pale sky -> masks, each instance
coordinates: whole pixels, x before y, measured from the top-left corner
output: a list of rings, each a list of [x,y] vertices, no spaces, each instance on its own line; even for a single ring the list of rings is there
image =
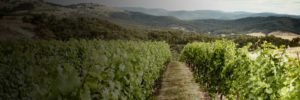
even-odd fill
[[[237,11],[258,12],[269,12],[287,14],[293,14],[300,15],[300,0],[47,0],[45,1],[49,1],[62,4],[72,4],[81,2],[93,2],[115,7],[134,7],[155,8],[161,8],[169,10],[213,10],[230,11],[228,12]]]

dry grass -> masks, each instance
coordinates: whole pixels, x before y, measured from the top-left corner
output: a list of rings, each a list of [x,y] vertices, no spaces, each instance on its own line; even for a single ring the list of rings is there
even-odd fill
[[[163,76],[162,83],[162,87],[159,91],[159,94],[157,95],[155,99],[160,100],[200,100],[206,99],[203,97],[207,97],[205,93],[200,91],[198,84],[194,81],[193,74],[185,64],[178,62],[171,62],[168,66],[167,70],[166,71]]]
[[[286,51],[287,56],[291,58],[295,58],[300,60],[300,47],[289,47],[291,48],[287,48]],[[260,54],[256,52],[250,52],[249,55],[251,59],[255,60]]]
[[[295,38],[300,38],[300,35],[296,34],[297,33],[286,32],[274,31],[276,32],[272,32],[267,35],[269,36],[273,36],[283,39],[289,40],[293,40]],[[264,33],[260,33],[262,32],[258,33],[249,33],[246,35],[257,37],[263,37],[268,36]]]
[[[294,33],[288,32],[282,32],[278,31],[276,32],[272,32],[267,35],[272,36],[270,35],[280,38],[289,40],[293,40],[295,38],[300,38],[300,35]],[[287,51],[287,55],[290,57],[300,59],[300,47],[290,47],[292,48],[288,48]],[[252,36],[261,37],[267,36],[263,33],[250,33],[246,35]],[[255,59],[258,55],[256,54],[250,54],[251,58]]]
[[[293,40],[295,38],[300,38],[300,35],[294,33],[288,32],[273,32],[268,35],[270,35],[280,38],[289,40]]]
[[[265,37],[267,35],[264,33],[259,32],[261,33],[250,33],[245,35],[247,35],[257,37]]]
[[[287,49],[287,54],[289,57],[296,58],[300,59],[300,47],[292,47]]]

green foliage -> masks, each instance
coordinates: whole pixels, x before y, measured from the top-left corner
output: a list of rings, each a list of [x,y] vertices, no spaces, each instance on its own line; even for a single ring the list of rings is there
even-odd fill
[[[235,43],[231,41],[223,40],[218,41],[209,43],[192,43],[185,46],[181,54],[180,59],[188,63],[192,68],[198,81],[208,89],[212,94],[216,94],[216,93],[224,95],[230,99],[239,99],[246,100],[250,99],[269,100],[280,99],[284,100],[289,99],[299,99],[299,89],[300,75],[295,73],[299,73],[300,65],[299,67],[300,61],[287,57],[284,53],[284,49],[277,47],[269,43],[264,43],[261,48],[254,52],[254,54],[258,54],[257,58],[250,57],[250,53],[248,50],[250,45],[246,46],[242,48],[237,48]]]
[[[12,42],[8,41],[0,43],[0,89],[0,100],[41,100],[82,100],[123,99],[127,100],[142,99],[147,99],[152,94],[154,85],[166,63],[170,59],[171,53],[170,55],[169,45],[163,42],[149,42],[127,41],[114,41],[92,40],[71,40],[66,42],[53,40],[49,41],[43,40],[37,41],[16,41]]]
[[[65,17],[58,17],[53,15],[41,14],[33,14],[35,15],[31,15],[31,18],[27,18],[23,21],[29,22],[37,26],[34,31],[37,33],[36,38],[47,39],[68,40],[72,38],[77,38],[77,39],[81,38],[88,39],[104,39],[108,40],[115,39],[133,39],[137,37],[136,34],[131,34],[135,32],[126,29],[117,25],[111,23],[105,20],[101,20],[96,18],[74,17],[67,18]]]
[[[297,38],[292,41],[284,39],[278,38],[273,36],[259,37],[255,37],[244,35],[240,35],[242,36],[234,36],[228,37],[226,38],[232,40],[239,45],[238,46],[238,47],[242,47],[247,45],[248,43],[252,43],[251,47],[249,48],[254,49],[256,49],[263,46],[261,45],[266,41],[273,44],[273,45],[278,46],[283,46],[281,45],[288,46],[299,46],[299,43],[296,43],[300,41],[298,40],[297,39]]]
[[[198,33],[181,31],[177,30],[169,30],[165,29],[157,30],[140,29],[136,27],[130,28],[124,27],[106,20],[96,19],[98,18],[80,17],[60,17],[52,15],[44,14],[34,14],[23,17],[23,21],[25,22],[34,24],[36,26],[35,31],[34,29],[36,38],[41,39],[49,39],[64,40],[68,40],[72,38],[81,39],[95,39],[114,40],[118,39],[127,40],[138,40],[165,41],[170,44],[185,44],[196,41],[204,42],[208,42],[222,39],[223,38],[232,40],[236,43],[239,44],[238,47],[241,47],[246,45],[250,42],[254,44],[251,48],[256,48],[263,44],[263,41],[271,42],[273,44],[277,46],[283,45],[288,46],[299,46],[299,40],[295,39],[292,41],[274,37],[274,36],[261,37],[261,38],[257,37],[253,37],[245,35],[228,35],[225,37],[221,37],[217,35],[204,34]]]
[[[218,39],[220,38],[216,36],[212,36],[205,34],[198,34],[186,32],[180,31],[174,31],[176,30],[170,31],[172,30],[166,31],[161,30],[159,31],[152,31],[145,33],[148,35],[148,39],[150,40],[165,41],[166,41],[171,44],[186,44],[190,42],[199,41],[205,42],[210,41],[212,41]]]

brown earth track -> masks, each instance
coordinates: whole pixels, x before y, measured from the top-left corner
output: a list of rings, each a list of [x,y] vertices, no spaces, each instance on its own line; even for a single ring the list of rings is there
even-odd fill
[[[175,61],[173,61],[169,63],[165,72],[162,77],[161,86],[162,87],[158,90],[159,94],[158,93],[155,97],[156,100],[209,100],[209,97],[207,92],[203,91],[199,88],[199,84],[195,82],[193,75],[193,74],[190,70],[184,63]]]

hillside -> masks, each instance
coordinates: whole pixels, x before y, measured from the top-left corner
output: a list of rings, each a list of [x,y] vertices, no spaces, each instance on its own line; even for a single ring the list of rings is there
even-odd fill
[[[251,18],[246,18],[235,20],[198,20],[192,21],[193,25],[197,25],[198,31],[199,32],[209,32],[217,34],[220,33],[247,33],[258,32],[269,33],[275,31],[291,32],[300,34],[299,33],[300,31],[300,19],[285,17],[249,17]]]
[[[272,36],[288,40],[291,40],[292,42],[293,39],[300,38],[300,35],[294,33],[286,32],[274,31],[276,32],[272,32],[268,34],[262,33],[250,33],[246,35],[257,37],[259,37]]]
[[[232,20],[250,17],[268,17],[272,16],[281,17],[285,17],[300,18],[300,16],[294,15],[279,14],[266,12],[262,13],[241,12],[227,12],[215,10],[203,10],[187,11],[183,10],[175,11],[171,11],[163,9],[156,9],[137,7],[122,7],[119,9],[123,9],[128,11],[145,13],[146,14],[158,16],[172,16],[178,18],[182,20],[190,20],[207,19],[211,19],[228,20]]]
[[[186,21],[177,19],[177,18],[165,16],[154,16],[136,12],[129,12],[125,13],[121,12],[119,13],[112,13],[109,17],[113,19],[112,20],[124,22],[128,23],[154,27],[165,28],[170,28],[179,27],[184,30],[187,31],[203,33],[224,34],[228,34],[233,33],[237,34],[246,33],[258,32],[269,33],[275,31],[291,32],[294,33],[299,34],[300,30],[300,19],[287,17],[252,17],[234,20],[216,20],[212,19],[204,20],[198,20]]]
[[[67,29],[69,33],[73,32],[77,36],[81,36],[83,34],[87,34],[103,32],[103,29],[107,33],[118,31],[115,33],[135,33],[133,32],[122,32],[130,28],[136,30],[172,30],[178,30],[188,32],[202,33],[217,34],[215,35],[224,34],[241,34],[257,32],[269,33],[275,31],[290,32],[294,33],[299,34],[300,30],[300,19],[289,17],[249,17],[240,19],[232,20],[203,19],[186,21],[188,20],[181,20],[175,17],[171,16],[156,16],[138,12],[133,12],[107,6],[99,4],[85,3],[70,5],[66,6],[39,1],[32,0],[27,0],[20,2],[12,2],[5,4],[7,6],[1,7],[2,10],[6,11],[6,13],[2,13],[1,16],[2,20],[0,20],[1,23],[11,22],[18,29],[24,30],[28,33],[36,32],[36,34],[40,34],[44,32],[54,32],[58,37],[62,33],[66,33],[66,31],[60,32],[61,30],[56,29],[62,28]],[[24,22],[24,19],[30,19],[39,17],[40,15],[47,16],[45,20],[39,20],[35,21],[35,24],[31,21]],[[32,27],[27,28],[14,23],[16,19],[18,23],[31,24]],[[77,28],[75,33],[74,27],[85,26],[87,25],[78,24],[81,23],[80,21],[83,23],[86,23],[91,26],[87,28],[83,27]],[[33,7],[30,9],[16,9],[21,8],[25,5]],[[107,25],[106,24],[114,26],[117,30],[113,28],[102,27]],[[7,28],[5,28],[0,30],[4,35],[6,31],[7,33]],[[159,12],[164,13],[165,10],[155,9]],[[183,12],[179,15],[188,15]],[[54,27],[53,24],[60,24]],[[19,31],[14,33],[18,33],[23,34]],[[140,32],[140,36],[144,32]],[[65,22],[71,22],[69,23],[63,23]],[[14,31],[13,29],[8,31]],[[77,35],[80,33],[81,35]],[[13,21],[6,21],[11,20]]]

